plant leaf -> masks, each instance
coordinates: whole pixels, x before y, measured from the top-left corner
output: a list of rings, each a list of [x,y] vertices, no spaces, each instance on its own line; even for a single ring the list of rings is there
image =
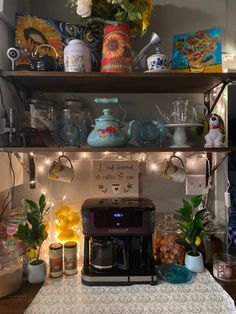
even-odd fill
[[[177,210],[177,211],[183,219],[187,221],[191,220],[192,211],[192,207],[190,203],[188,201],[184,200],[183,201],[183,205],[185,205],[181,208]]]
[[[191,198],[191,200],[192,204],[194,208],[199,206],[201,204],[202,200],[202,195],[197,195]]]
[[[40,209],[39,207],[41,214],[45,208],[46,204],[46,198],[44,194],[43,193],[40,197],[39,201],[39,205]]]
[[[28,199],[25,200],[25,202],[30,206],[31,212],[32,210],[39,211],[38,205],[33,201]]]
[[[27,243],[28,243],[29,237],[29,226],[27,222],[24,226],[24,224],[19,224],[18,227],[17,231],[14,235],[14,237],[15,237]]]
[[[32,213],[27,213],[27,219],[29,223],[33,226],[34,225],[38,225],[39,223],[39,216],[37,214],[39,213],[35,212],[30,212]]]

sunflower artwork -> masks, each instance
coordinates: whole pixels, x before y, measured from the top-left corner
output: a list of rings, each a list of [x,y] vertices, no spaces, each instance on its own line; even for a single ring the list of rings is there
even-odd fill
[[[48,45],[55,49],[51,49],[45,49],[44,53],[50,56],[55,56],[54,50],[56,51],[59,61],[59,69],[63,71],[63,51],[65,47],[71,39],[80,39],[86,42],[90,49],[93,56],[93,71],[98,71],[100,66],[102,36],[103,32],[101,24],[90,24],[86,26],[68,23],[47,18],[41,18],[34,16],[27,15],[16,13],[15,45],[21,50],[21,55],[17,62],[16,67],[17,70],[25,70],[29,69],[29,56],[36,52],[37,48],[41,45]]]
[[[174,35],[173,40],[172,63],[172,67],[174,71],[181,72],[191,72],[195,73],[210,72],[222,72],[222,56],[221,29],[217,27],[212,29],[204,30],[177,35]]]

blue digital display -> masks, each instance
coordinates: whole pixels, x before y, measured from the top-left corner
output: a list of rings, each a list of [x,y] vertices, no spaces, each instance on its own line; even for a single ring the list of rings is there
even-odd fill
[[[122,213],[115,213],[112,215],[116,218],[120,218],[124,217],[124,214]]]

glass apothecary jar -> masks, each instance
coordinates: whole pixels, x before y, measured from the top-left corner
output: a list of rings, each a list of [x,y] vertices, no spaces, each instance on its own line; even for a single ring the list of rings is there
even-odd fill
[[[20,240],[14,237],[15,232],[16,233],[18,226],[19,223],[24,223],[27,219],[27,213],[26,208],[15,208],[3,215],[2,220],[3,239],[8,247],[14,249],[17,245],[17,249],[21,250],[23,253],[26,249],[24,243]]]
[[[17,250],[12,250],[10,249],[1,242],[0,243],[0,298],[6,297],[7,296],[15,292],[21,287],[23,276],[23,259],[19,254]]]
[[[157,214],[157,221],[155,234],[154,241],[154,256],[156,264],[184,264],[184,259],[186,251],[184,246],[180,243],[180,232],[178,228],[178,221],[174,218],[174,214],[169,213],[167,214]]]
[[[54,236],[54,241],[58,241],[59,242],[64,243],[68,241],[74,241],[78,243],[80,239],[81,221],[80,209],[77,203],[57,203],[54,210],[53,217],[54,222],[52,225],[52,229]],[[79,247],[78,245],[78,249],[79,251]]]
[[[55,104],[49,100],[41,97],[36,97],[34,98],[26,99],[24,103],[24,109],[22,121],[22,127],[21,140],[23,146],[33,146],[37,147],[50,146],[54,144],[53,138],[52,137],[52,133],[54,129],[54,110]]]
[[[23,126],[23,131],[28,132],[40,132],[50,130],[50,132],[53,128],[54,105],[54,103],[46,99],[42,98],[30,98],[25,101],[24,105]]]
[[[60,145],[67,146],[78,146],[85,142],[87,137],[87,127],[86,114],[84,106],[82,102],[79,99],[72,98],[65,100],[63,105],[57,115],[57,120],[55,124],[55,138],[56,142]]]

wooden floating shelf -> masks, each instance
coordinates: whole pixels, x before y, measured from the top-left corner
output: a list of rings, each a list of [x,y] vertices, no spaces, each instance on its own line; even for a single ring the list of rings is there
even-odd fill
[[[177,73],[173,72],[163,73],[145,73],[141,72],[119,73],[111,73],[91,72],[87,73],[69,72],[17,71],[2,72],[2,76],[7,80],[19,88],[32,92],[39,90],[47,92],[67,92],[100,93],[205,93],[222,83],[231,81],[236,79],[236,73]]]
[[[158,147],[132,147],[110,148],[102,148],[80,147],[1,147],[0,152],[9,152],[28,153],[32,152],[37,153],[37,152],[46,153],[59,152],[70,153],[68,152],[75,153],[81,153],[85,152],[92,153],[117,152],[137,153],[146,152],[151,152],[155,153],[162,152],[204,152],[208,153],[219,152],[217,153],[224,152],[232,152],[236,151],[236,147],[228,147],[210,148],[200,147],[178,148],[174,148],[166,147],[162,148]]]

